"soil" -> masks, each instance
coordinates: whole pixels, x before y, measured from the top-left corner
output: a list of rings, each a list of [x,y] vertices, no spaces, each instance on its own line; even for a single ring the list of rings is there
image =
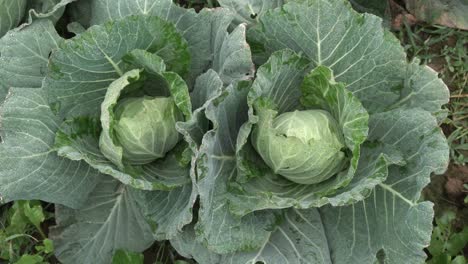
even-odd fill
[[[464,203],[464,199],[468,196],[468,189],[464,188],[464,184],[468,184],[468,167],[464,166],[450,165],[447,171],[444,175],[433,175],[431,178],[431,183],[424,189],[423,194],[424,199],[428,200],[433,202],[435,211],[436,217],[442,215],[442,213],[448,210],[452,210],[456,213],[457,217],[454,223],[455,229],[460,230],[465,226],[468,226],[468,204]]]

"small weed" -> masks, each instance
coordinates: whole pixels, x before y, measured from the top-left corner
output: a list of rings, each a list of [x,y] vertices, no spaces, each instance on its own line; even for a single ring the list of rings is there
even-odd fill
[[[427,263],[430,264],[438,264],[442,263],[453,264],[463,264],[467,262],[463,254],[463,250],[466,245],[468,245],[468,227],[464,227],[463,229],[458,231],[453,229],[452,223],[456,217],[455,213],[451,211],[447,211],[440,217],[436,218],[436,226],[433,231],[430,245],[428,249],[432,257]]]
[[[37,201],[18,201],[9,205],[5,205],[0,208],[0,262],[3,260],[16,264],[38,264],[47,263],[48,259],[52,257],[54,249],[52,241],[48,239],[42,227],[43,222],[53,216],[45,211],[41,203]]]

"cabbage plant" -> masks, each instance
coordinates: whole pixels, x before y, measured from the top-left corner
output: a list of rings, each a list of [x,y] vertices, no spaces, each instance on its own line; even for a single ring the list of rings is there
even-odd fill
[[[204,114],[207,103],[221,95],[223,88],[252,77],[254,69],[244,24],[227,31],[234,15],[225,9],[205,10],[198,13],[178,7],[169,0],[155,1],[126,1],[127,6],[117,1],[79,1],[67,6],[69,14],[78,14],[82,10],[94,10],[68,26],[75,36],[66,40],[55,31],[53,19],[38,19],[18,30],[10,30],[0,41],[0,74],[2,78],[1,93],[0,198],[3,203],[14,200],[36,199],[54,203],[56,224],[49,233],[55,244],[55,254],[62,263],[110,263],[114,252],[119,249],[142,252],[156,241],[174,238],[192,219],[192,211],[197,195],[193,165],[202,136],[210,126]]]
[[[430,242],[433,214],[432,203],[420,200],[421,189],[429,182],[430,173],[442,174],[448,165],[448,146],[437,122],[444,114],[440,107],[448,101],[448,89],[433,70],[414,61],[407,61],[405,51],[394,36],[381,27],[382,20],[374,15],[356,13],[345,0],[309,0],[277,2],[232,0],[220,2],[238,13],[238,17],[244,17],[247,6],[259,16],[244,20],[250,24],[248,39],[258,68],[253,83],[241,83],[225,90],[225,97],[207,107],[206,115],[214,127],[203,138],[197,165],[200,206],[197,222],[190,225],[172,243],[182,255],[194,258],[200,263],[424,263],[426,255],[423,250]]]

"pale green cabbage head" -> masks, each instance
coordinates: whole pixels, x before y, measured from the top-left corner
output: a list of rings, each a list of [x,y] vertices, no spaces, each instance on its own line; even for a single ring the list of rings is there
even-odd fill
[[[155,97],[145,96],[143,97],[125,99],[118,103],[115,111],[116,119],[114,129],[116,137],[119,141],[123,149],[123,158],[130,164],[145,164],[162,157],[176,145],[181,138],[175,127],[176,121],[183,121],[183,116],[171,97]]]
[[[341,170],[345,162],[345,153],[341,150],[345,148],[343,136],[336,121],[328,112],[321,110],[306,110],[300,111],[286,112],[272,119],[272,115],[268,115],[264,114],[260,115],[260,124],[254,128],[251,139],[254,147],[266,163],[277,173],[294,182],[302,184],[312,184],[324,181],[332,176]]]

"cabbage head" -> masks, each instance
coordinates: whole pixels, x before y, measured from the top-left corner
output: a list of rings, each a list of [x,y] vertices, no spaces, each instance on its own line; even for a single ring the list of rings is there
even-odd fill
[[[114,130],[116,138],[121,144],[123,151],[123,159],[127,161],[131,164],[145,164],[161,158],[177,144],[181,137],[176,128],[176,122],[183,121],[183,115],[177,108],[172,98],[143,96],[136,98],[128,98],[120,101],[115,108],[115,114],[116,120]]]
[[[333,176],[342,169],[345,159],[345,154],[342,150],[344,143],[343,135],[337,123],[329,113],[323,110],[306,110],[287,112],[277,116],[275,112],[271,110],[265,110],[266,113],[259,113],[259,122],[253,130],[251,138],[253,146],[268,166],[272,169],[274,173],[279,174],[294,182],[302,184],[311,184],[321,182]]]

